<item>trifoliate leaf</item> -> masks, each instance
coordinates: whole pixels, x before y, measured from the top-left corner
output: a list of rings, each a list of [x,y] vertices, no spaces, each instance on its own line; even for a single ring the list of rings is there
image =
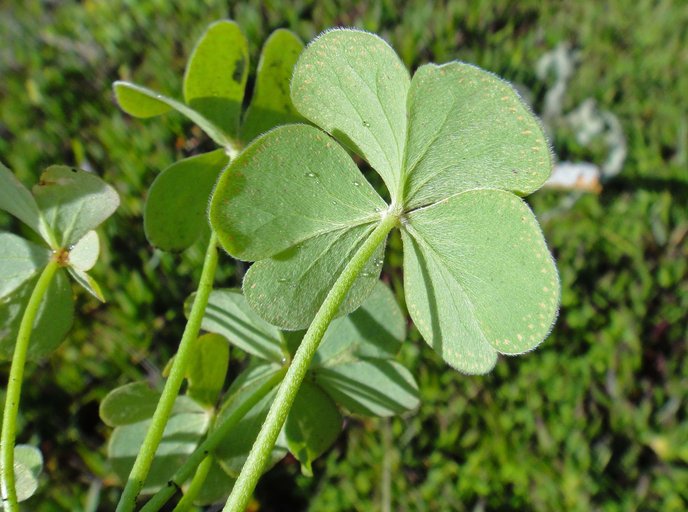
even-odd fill
[[[200,336],[196,341],[186,371],[186,377],[188,381],[187,395],[203,405],[214,406],[220,392],[224,385],[229,362],[229,345],[226,337],[213,333]]]
[[[549,149],[540,126],[511,86],[487,72],[462,63],[422,66],[410,82],[394,51],[376,36],[352,30],[332,30],[317,38],[301,54],[292,81],[292,98],[300,113],[353,148],[381,174],[393,200],[389,208],[375,204],[382,214],[378,219],[359,218],[360,233],[355,233],[350,212],[330,209],[321,200],[327,191],[334,201],[350,191],[341,175],[352,176],[352,162],[332,140],[297,127],[280,128],[255,141],[233,173],[225,174],[211,202],[211,223],[220,234],[220,242],[232,254],[255,261],[243,285],[249,302],[262,317],[285,328],[303,328],[320,305],[354,251],[387,215],[398,222],[404,242],[405,291],[411,314],[424,338],[454,367],[466,373],[485,373],[493,367],[498,353],[513,354],[532,349],[545,338],[556,316],[559,288],[556,270],[533,215],[517,196],[537,189],[552,171]],[[289,191],[296,178],[297,169],[314,179],[299,182],[298,194]],[[356,306],[373,287],[353,289]],[[342,227],[340,232],[317,224],[324,219],[332,227]],[[284,251],[277,255],[265,249],[270,245]],[[382,246],[375,258],[383,259]],[[322,187],[325,180],[337,186]],[[313,205],[311,215],[301,215]],[[266,209],[251,208],[251,202]],[[345,238],[354,234],[357,242]]]
[[[208,228],[206,212],[209,198],[218,176],[230,161],[222,149],[195,156],[176,162],[159,174],[152,184],[146,201],[144,213],[144,227],[147,238],[152,245],[166,251],[181,251],[192,245]]]
[[[55,275],[38,310],[32,331],[27,356],[28,360],[37,360],[51,353],[63,340],[72,324],[74,310],[71,287],[65,274],[62,270],[58,270]],[[37,275],[17,288],[0,302],[0,318],[2,322],[0,326],[0,359],[11,359],[22,316],[38,279]]]
[[[284,427],[284,431],[288,449],[301,463],[303,473],[308,476],[312,476],[311,463],[331,446],[339,435],[342,427],[342,418],[336,405],[328,395],[316,385],[304,380],[291,408]]]
[[[11,233],[5,232],[0,232],[0,300],[8,296],[28,280],[37,275],[40,271],[50,261],[51,253],[47,248],[37,245]]]
[[[183,87],[185,103],[221,129],[231,137],[235,138],[238,133],[240,113],[249,67],[248,43],[239,26],[234,21],[225,20],[212,23],[198,41],[189,59],[185,74]]]
[[[50,243],[51,235],[41,218],[41,215],[35,200],[29,191],[15,176],[10,170],[0,163],[0,210],[4,210],[18,219],[33,229],[36,233],[40,234],[47,243]]]
[[[378,36],[357,30],[340,29],[327,32],[313,41],[299,59],[295,68],[292,83],[292,99],[298,111],[310,120],[337,138],[367,160],[382,177],[395,203],[401,199],[401,173],[407,126],[406,100],[409,87],[409,73],[392,48]]]
[[[99,255],[100,245],[98,236],[95,231],[89,231],[77,242],[69,252],[69,264],[76,269],[83,272],[90,270],[95,264]]]
[[[211,121],[196,111],[180,102],[149,89],[126,81],[116,81],[113,85],[115,96],[121,109],[129,115],[139,118],[145,118],[154,117],[166,113],[173,109],[180,113],[200,127],[214,142],[223,147],[233,147],[234,143],[229,135]]]
[[[381,359],[369,359],[328,367],[314,368],[312,372],[316,383],[326,391],[337,403],[342,405],[352,413],[370,416],[390,416],[414,409],[418,406],[419,398],[417,385],[413,377],[407,369],[393,361]]]
[[[52,249],[69,248],[75,244],[91,230],[97,227],[113,213],[119,205],[119,197],[114,189],[94,174],[81,170],[64,166],[50,166],[41,176],[39,183],[33,189],[34,195],[45,220],[55,234],[57,247]]]
[[[289,86],[295,63],[303,48],[303,43],[296,35],[286,29],[278,29],[270,35],[264,44],[258,65],[255,85],[250,104],[245,114],[241,129],[241,137],[243,141],[249,142],[259,135],[279,125],[302,121],[302,117],[296,110],[291,101]]]
[[[385,203],[363,177],[347,153],[324,133],[306,125],[292,125],[278,128],[259,138],[234,161],[220,179],[210,207],[211,223],[224,247],[234,256],[241,259],[271,258],[253,266],[244,280],[244,290],[251,305],[265,318],[272,323],[286,329],[299,329],[308,325],[330,287],[353,254],[374,227],[385,207]],[[374,286],[380,267],[371,263],[369,271],[355,282],[339,314],[345,314],[358,307]]]

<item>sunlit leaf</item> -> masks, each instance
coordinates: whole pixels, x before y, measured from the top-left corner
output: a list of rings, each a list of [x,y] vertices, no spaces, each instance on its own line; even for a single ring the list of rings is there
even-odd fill
[[[90,231],[107,219],[119,207],[119,197],[114,189],[94,174],[81,170],[64,166],[51,166],[44,171],[38,184],[33,189],[34,195],[45,220],[55,234],[58,247],[52,248],[69,248],[75,244]]]
[[[407,126],[406,99],[409,87],[409,73],[392,48],[380,38],[372,34],[360,31],[343,29],[326,32],[313,41],[299,59],[295,68],[292,83],[292,99],[299,112],[365,158],[382,177],[394,200],[399,202],[402,184],[401,173]]]
[[[86,272],[96,264],[100,249],[100,244],[98,236],[95,231],[89,231],[77,242],[69,252],[69,264],[80,271]]]
[[[229,20],[221,20],[210,25],[197,43],[189,59],[185,73],[183,89],[185,102],[192,108],[232,137],[237,137],[240,114],[249,67],[248,42],[237,24]]]
[[[105,303],[105,298],[101,288],[97,281],[87,273],[75,267],[69,267],[68,270],[69,273],[79,285],[94,297],[100,301]]]
[[[209,198],[218,176],[230,161],[222,149],[177,161],[157,176],[149,191],[144,210],[144,229],[149,242],[156,247],[168,251],[181,251],[192,245],[208,228],[206,211]]]
[[[241,135],[244,142],[249,142],[257,136],[277,126],[303,120],[302,116],[297,112],[291,101],[289,86],[294,66],[300,53],[303,49],[303,43],[296,35],[286,29],[278,29],[270,35],[263,47],[256,74],[256,80],[250,104],[245,114],[241,129]]]

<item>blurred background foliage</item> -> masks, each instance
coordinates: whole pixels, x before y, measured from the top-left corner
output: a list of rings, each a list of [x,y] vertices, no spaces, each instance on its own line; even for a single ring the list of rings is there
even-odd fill
[[[534,109],[540,111],[551,81],[537,78],[537,60],[563,43],[576,50],[578,62],[561,105],[565,113],[590,98],[619,119],[629,149],[622,171],[597,194],[574,196],[569,192],[541,191],[529,198],[558,262],[563,288],[561,315],[549,340],[528,357],[501,360],[492,375],[468,378],[449,370],[413,330],[401,358],[419,380],[423,400],[418,412],[389,421],[350,420],[336,447],[314,465],[315,478],[302,477],[294,460],[285,460],[264,478],[253,505],[255,510],[602,510],[686,510],[688,501],[688,167],[688,6],[681,0],[431,2],[270,0],[170,2],[166,0],[48,1],[0,2],[0,159],[31,185],[45,166],[57,162],[95,170],[118,189],[124,202],[117,215],[102,228],[103,255],[94,272],[109,301],[103,306],[79,291],[77,323],[60,350],[44,362],[28,367],[18,441],[40,446],[47,464],[40,491],[25,505],[31,510],[113,510],[119,490],[104,455],[109,430],[97,419],[98,403],[111,388],[143,377],[155,382],[176,346],[184,323],[181,304],[197,283],[204,241],[179,256],[159,253],[145,242],[141,214],[147,188],[158,172],[177,159],[213,148],[212,142],[176,114],[145,122],[130,119],[115,106],[110,83],[125,78],[180,98],[183,67],[196,39],[212,20],[229,17],[237,20],[250,40],[254,68],[261,42],[277,27],[290,28],[307,41],[331,25],[357,26],[384,36],[411,69],[429,61],[465,60],[486,68],[529,90]],[[603,162],[607,154],[601,145],[582,146],[570,129],[552,129],[553,148],[560,160]],[[394,240],[383,272],[402,301],[399,240]],[[236,286],[245,268],[223,258],[217,284]],[[0,228],[22,229],[3,215]],[[243,360],[234,350],[232,373]],[[9,365],[0,368],[4,382]]]

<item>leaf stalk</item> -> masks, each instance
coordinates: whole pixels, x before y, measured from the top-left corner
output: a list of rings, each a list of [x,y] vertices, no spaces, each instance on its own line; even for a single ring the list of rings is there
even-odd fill
[[[3,414],[2,431],[0,435],[0,484],[4,508],[10,512],[15,512],[19,511],[16,489],[16,480],[14,468],[14,453],[16,434],[16,424],[23,378],[30,338],[35,320],[42,301],[48,290],[56,271],[61,267],[57,258],[53,257],[43,270],[32,292],[23,315],[18,332],[16,344],[14,349],[7,388],[5,406]]]
[[[307,331],[278,390],[274,401],[223,510],[223,512],[239,512],[245,510],[255,487],[289,412],[317,349],[328,327],[353,284],[379,245],[383,243],[389,232],[400,222],[397,214],[384,215],[380,223],[361,246],[346,266],[328,294]]]
[[[144,485],[159,445],[186,372],[195,341],[198,336],[210,293],[212,289],[218,260],[217,239],[214,231],[210,237],[207,248],[201,276],[191,311],[169,374],[145,438],[131,471],[117,507],[117,512],[130,512],[135,508],[136,500]]]

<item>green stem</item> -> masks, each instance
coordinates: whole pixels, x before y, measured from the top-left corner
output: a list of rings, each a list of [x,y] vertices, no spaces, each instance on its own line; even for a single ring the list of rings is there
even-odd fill
[[[148,474],[185,375],[186,370],[201,324],[212,288],[218,260],[216,235],[212,232],[207,248],[200,281],[190,314],[168,377],[145,438],[131,471],[116,510],[120,512],[130,512],[134,509],[138,495],[143,487]]]
[[[294,357],[283,382],[280,386],[274,401],[230,495],[222,512],[237,512],[245,510],[248,503],[287,416],[322,338],[351,287],[379,245],[383,243],[391,229],[396,226],[399,220],[397,215],[387,214],[354,255],[334,284],[317,313],[303,339]]]
[[[154,512],[160,510],[190,476],[196,468],[210,452],[214,451],[241,419],[276,386],[283,380],[287,369],[285,366],[264,382],[238,407],[210,432],[208,436],[188,458],[172,477],[168,485],[164,487],[142,508],[141,512]]]
[[[13,354],[6,394],[6,398],[0,440],[0,476],[4,509],[10,512],[15,512],[19,511],[16,490],[14,467],[14,449],[16,434],[16,421],[19,405],[24,371],[30,339],[35,319],[42,301],[56,272],[60,266],[56,259],[51,259],[41,274],[29,299],[21,321]]]
[[[173,512],[185,512],[193,506],[193,502],[201,491],[211,467],[213,463],[213,459],[212,455],[207,455],[199,465],[193,478],[187,490],[175,508]]]

